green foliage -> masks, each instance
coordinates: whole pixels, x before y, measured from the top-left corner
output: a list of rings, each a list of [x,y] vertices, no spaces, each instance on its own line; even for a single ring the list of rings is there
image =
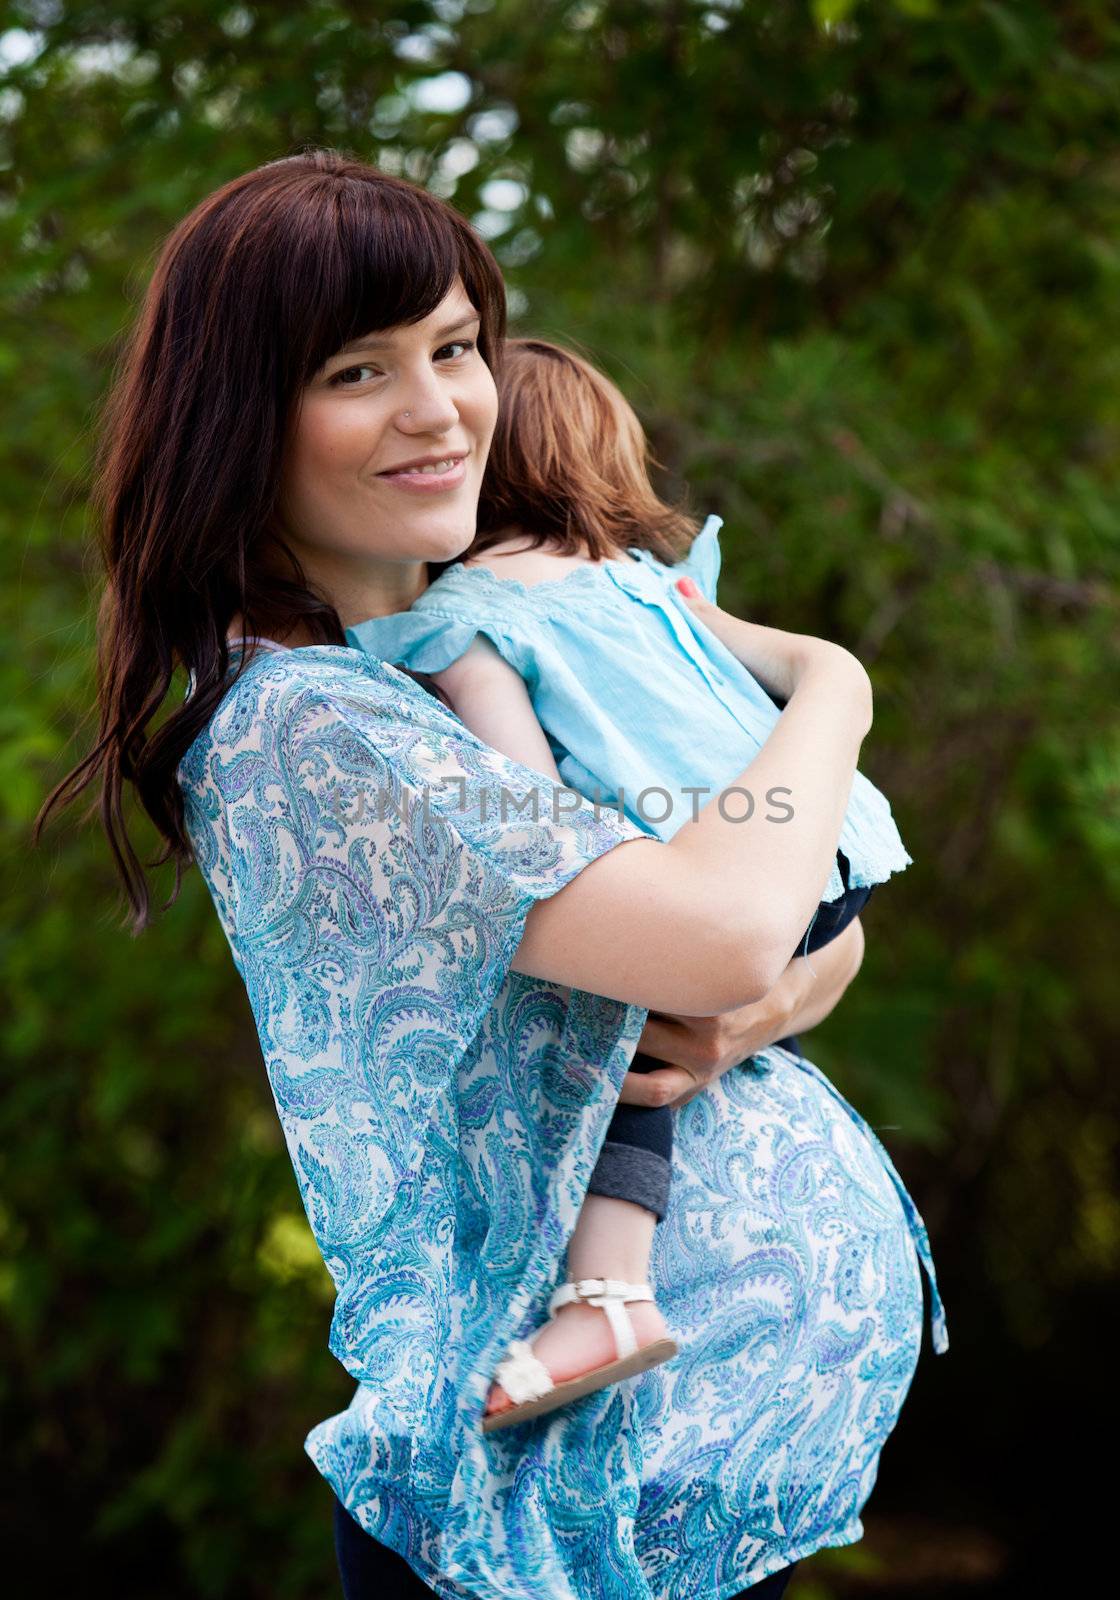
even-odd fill
[[[38,1590],[55,1593],[100,1567],[122,1596],[311,1598],[333,1593],[325,1490],[298,1450],[308,1426],[348,1402],[351,1383],[325,1352],[331,1285],[310,1246],[243,994],[200,881],[138,941],[122,931],[106,849],[94,824],[54,828],[37,854],[26,837],[43,792],[91,742],[93,575],[86,505],[98,407],[159,241],[186,208],[230,176],[308,143],[335,144],[427,184],[476,219],[506,267],[516,327],[576,341],[625,385],[652,433],[670,491],[727,517],[722,601],[730,610],[848,643],[873,672],[877,719],[861,765],[889,794],[915,865],[868,906],[866,967],[840,1009],[806,1046],[895,1149],[934,1234],[957,1352],[933,1381],[983,1406],[1007,1348],[1061,1363],[1065,1304],[1115,1282],[1120,1236],[1115,1190],[1120,778],[1116,664],[1120,433],[1120,22],[1109,4],[685,0],[403,0],[359,6],[21,0],[0,23],[0,368],[4,389],[0,518],[0,810],[7,869],[0,1286],[9,1456],[21,1476],[13,1526],[35,1547]],[[817,1567],[814,1593],[856,1593],[866,1562],[832,1556]]]

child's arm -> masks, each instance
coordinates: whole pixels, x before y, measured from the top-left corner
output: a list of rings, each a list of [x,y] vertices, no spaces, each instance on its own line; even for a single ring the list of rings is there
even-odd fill
[[[467,651],[448,667],[430,675],[449,697],[458,716],[477,737],[500,752],[539,771],[559,783],[563,782],[545,735],[536,716],[525,683],[517,671],[502,656],[489,639],[477,633]]]

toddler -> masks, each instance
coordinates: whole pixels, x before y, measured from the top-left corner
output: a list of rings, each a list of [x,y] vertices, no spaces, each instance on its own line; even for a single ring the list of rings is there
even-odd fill
[[[780,715],[780,707],[735,653],[737,619],[714,608],[721,520],[710,516],[702,527],[658,498],[649,479],[650,451],[638,418],[616,386],[581,357],[542,339],[512,339],[505,346],[498,422],[481,496],[477,537],[464,558],[443,568],[410,609],[346,629],[349,644],[436,681],[463,722],[486,743],[666,839],[737,776],[762,746]],[[520,1422],[671,1358],[678,1350],[646,1280],[654,1228],[666,1213],[671,1176],[672,1111],[619,1104],[612,1119],[568,1250],[570,1280],[552,1295],[549,1324],[531,1341],[514,1340],[496,1373],[482,1422],[483,1431]],[[794,955],[809,953],[837,936],[859,912],[876,884],[910,863],[885,798],[857,771],[824,898]],[[701,622],[675,586],[684,577],[714,604]],[[756,799],[764,815],[792,812],[780,790]],[[646,1072],[667,1064],[637,1052],[632,1068]],[[726,805],[745,815],[751,802],[734,790]]]

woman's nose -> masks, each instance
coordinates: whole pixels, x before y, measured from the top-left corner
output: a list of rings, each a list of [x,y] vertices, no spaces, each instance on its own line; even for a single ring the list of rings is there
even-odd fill
[[[432,374],[430,379],[414,383],[408,387],[397,415],[397,425],[400,431],[411,434],[424,433],[443,433],[449,431],[458,421],[459,413],[452,397],[437,375]]]

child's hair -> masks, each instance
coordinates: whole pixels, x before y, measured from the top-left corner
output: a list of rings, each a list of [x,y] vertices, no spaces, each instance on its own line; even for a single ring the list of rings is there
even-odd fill
[[[476,537],[469,553],[481,553],[513,524],[535,543],[548,542],[564,554],[585,553],[593,560],[610,558],[631,545],[647,549],[667,564],[675,564],[686,552],[698,528],[697,520],[660,500],[649,479],[649,465],[656,465],[639,419],[619,389],[600,371],[572,351],[540,338],[506,339],[499,375],[499,415],[480,497]]]

